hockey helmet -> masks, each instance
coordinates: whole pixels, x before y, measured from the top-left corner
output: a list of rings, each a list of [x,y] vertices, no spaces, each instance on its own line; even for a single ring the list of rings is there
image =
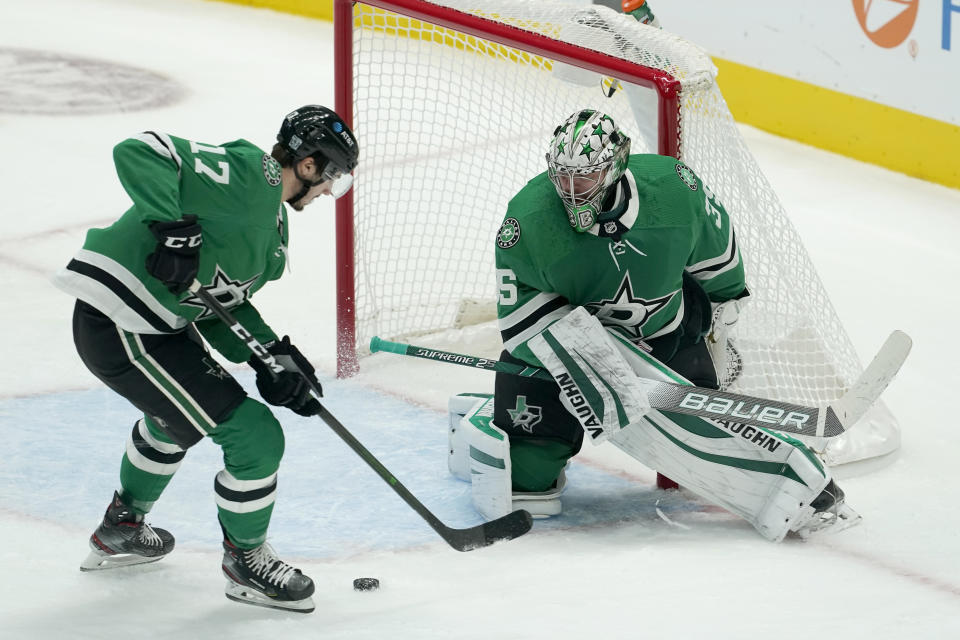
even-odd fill
[[[584,232],[595,224],[605,198],[610,190],[625,172],[630,150],[630,138],[618,129],[613,119],[602,112],[585,109],[574,113],[555,129],[546,157],[549,177],[562,200],[571,226],[576,232]]]
[[[294,164],[307,157],[313,157],[317,163],[322,177],[314,184],[330,180],[334,181],[331,192],[337,198],[348,190],[353,180],[351,173],[357,165],[359,150],[356,138],[351,130],[335,112],[325,107],[317,105],[306,105],[288,114],[284,119],[276,140],[294,158]]]

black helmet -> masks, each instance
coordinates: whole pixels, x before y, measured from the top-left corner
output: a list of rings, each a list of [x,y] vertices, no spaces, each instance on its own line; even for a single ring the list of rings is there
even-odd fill
[[[333,110],[317,105],[306,105],[288,114],[284,119],[277,137],[278,144],[288,152],[293,160],[295,174],[303,184],[302,190],[288,201],[295,202],[303,197],[313,185],[329,180],[333,181],[331,194],[337,199],[349,189],[353,180],[351,173],[357,165],[359,149],[357,141],[352,131]],[[296,164],[306,157],[312,157],[316,160],[320,177],[314,181],[309,181],[299,174]]]
[[[317,157],[319,166],[326,168],[328,162],[340,173],[349,173],[356,167],[359,151],[357,141],[352,131],[334,111],[320,105],[306,105],[288,114],[284,119],[277,137],[278,143],[288,151],[296,163],[309,156]]]

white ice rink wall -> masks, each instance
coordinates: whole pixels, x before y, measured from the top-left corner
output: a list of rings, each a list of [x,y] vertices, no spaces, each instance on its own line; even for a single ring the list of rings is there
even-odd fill
[[[720,70],[719,84],[736,120],[779,135],[945,185],[960,189],[960,162],[955,153],[960,146],[960,0],[811,0],[800,3],[741,0],[720,3],[709,0],[651,0],[651,5],[665,28],[707,49]],[[327,20],[333,19],[331,0],[225,0],[234,3],[269,8]],[[597,4],[617,6],[618,0],[597,0]]]
[[[663,0],[654,5],[664,26],[709,50],[720,70],[718,82],[737,120],[806,143],[960,189],[960,163],[954,151],[960,147],[960,0],[811,0],[793,3],[747,0],[720,3],[701,0]]]

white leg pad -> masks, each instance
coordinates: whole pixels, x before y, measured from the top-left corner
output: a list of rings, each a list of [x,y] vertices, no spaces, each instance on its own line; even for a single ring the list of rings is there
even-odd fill
[[[492,410],[493,406],[491,394],[458,394],[449,398],[448,405],[448,468],[452,475],[463,481],[470,482],[469,443],[467,438],[468,428],[461,428],[461,422],[466,415],[483,406],[486,400],[491,400],[488,408],[492,419]]]
[[[546,517],[559,514],[561,510],[560,496],[566,484],[565,474],[561,473],[555,488],[540,492],[512,492],[510,444],[508,435],[493,423],[493,397],[488,395],[460,396],[451,397],[448,405],[450,422],[448,466],[452,474],[460,479],[471,483],[473,503],[478,512],[488,520],[499,518],[517,509],[525,509],[535,517]]]
[[[489,521],[506,515],[512,511],[512,472],[509,451],[509,439],[506,433],[489,422],[481,428],[468,417],[463,420],[469,423],[470,461],[471,482],[473,503],[478,512]]]
[[[813,454],[774,436],[749,427],[734,426],[738,433],[733,434],[712,422],[694,418],[681,426],[660,412],[651,412],[642,422],[626,428],[609,439],[613,444],[645,465],[664,474],[685,488],[747,520],[767,539],[779,542],[794,526],[810,517],[812,510],[807,506],[831,480],[828,470],[813,458]]]
[[[650,468],[662,473],[685,488],[747,520],[767,539],[777,542],[811,516],[809,503],[820,494],[831,478],[829,470],[813,453],[796,440],[754,427],[720,422],[653,410],[643,420],[616,433],[609,439],[613,444]],[[618,348],[637,374],[650,379],[686,382],[683,378],[632,345],[618,340]]]

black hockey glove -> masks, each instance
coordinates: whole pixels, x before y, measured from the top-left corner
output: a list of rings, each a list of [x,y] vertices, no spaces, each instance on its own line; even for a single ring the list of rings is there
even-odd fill
[[[316,415],[321,410],[321,404],[310,392],[312,383],[322,397],[322,388],[315,375],[315,370],[298,349],[290,343],[289,335],[280,340],[263,345],[285,371],[273,374],[267,365],[254,355],[248,362],[256,372],[256,384],[262,398],[271,405],[287,407],[299,415],[304,416]]]
[[[199,252],[202,245],[202,233],[196,215],[185,215],[181,220],[166,222],[152,222],[149,227],[158,244],[154,252],[147,256],[145,264],[148,273],[163,282],[172,293],[179,294],[186,290],[196,277],[199,265]]]

